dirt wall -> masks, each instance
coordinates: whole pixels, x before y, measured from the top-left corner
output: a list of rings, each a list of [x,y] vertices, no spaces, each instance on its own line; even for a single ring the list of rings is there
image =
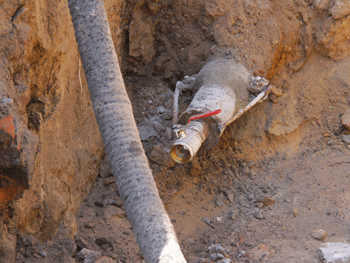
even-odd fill
[[[219,173],[215,164],[219,160],[226,162],[235,162],[238,157],[251,159],[264,158],[266,152],[273,154],[282,149],[293,151],[306,135],[299,128],[305,125],[316,125],[320,127],[331,127],[334,132],[340,132],[339,118],[333,117],[334,123],[329,124],[329,117],[339,115],[350,102],[344,98],[333,112],[331,108],[340,93],[346,95],[350,84],[347,75],[349,68],[350,7],[346,0],[286,0],[282,1],[260,0],[180,0],[172,1],[144,0],[140,1],[106,0],[105,4],[113,38],[120,60],[137,121],[144,119],[146,112],[156,111],[155,106],[148,103],[150,98],[156,102],[155,95],[161,91],[162,97],[159,103],[171,111],[171,92],[176,82],[185,76],[197,73],[214,48],[228,47],[234,50],[234,54],[253,74],[267,77],[278,88],[270,102],[255,108],[243,118],[228,128],[218,146],[209,153],[199,154],[196,163],[204,169]],[[0,4],[0,149],[1,200],[3,219],[1,226],[2,244],[13,244],[16,230],[32,235],[43,241],[54,237],[60,227],[59,236],[70,239],[75,233],[75,215],[82,201],[87,195],[97,175],[99,162],[103,154],[102,143],[93,113],[74,37],[74,33],[66,1],[5,1]],[[169,174],[170,169],[155,167],[155,175],[162,189],[165,174]],[[158,138],[144,142],[145,150],[150,152],[154,144],[166,146],[168,142]],[[192,165],[171,169],[172,173],[188,173]],[[156,82],[160,84],[153,89],[147,87]],[[11,245],[6,245],[3,251],[11,251]],[[329,86],[334,86],[335,94]]]

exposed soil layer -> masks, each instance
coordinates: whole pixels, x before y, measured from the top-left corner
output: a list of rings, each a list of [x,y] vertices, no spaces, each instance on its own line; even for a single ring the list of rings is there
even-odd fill
[[[231,0],[123,1],[111,0],[105,2],[112,34],[143,144],[162,198],[173,222],[184,253],[189,262],[210,262],[208,248],[211,244],[221,244],[229,250],[223,254],[234,262],[319,262],[318,249],[323,242],[310,237],[312,231],[322,229],[328,233],[327,241],[350,243],[349,221],[350,196],[348,192],[350,171],[350,133],[341,123],[341,118],[350,105],[350,56],[350,6],[345,0],[286,0],[280,1],[258,0]],[[77,254],[83,247],[102,252],[106,259],[118,262],[143,262],[106,160],[99,164],[103,154],[102,144],[89,99],[89,95],[80,63],[66,1],[17,1],[0,3],[0,36],[0,151],[4,157],[0,160],[2,219],[0,226],[0,258],[7,262],[43,262],[73,262],[81,260]],[[227,128],[216,147],[206,152],[201,151],[189,165],[175,164],[168,153],[175,137],[172,131],[172,100],[175,83],[186,75],[197,74],[212,51],[229,47],[233,54],[252,74],[267,77],[275,87],[268,100],[256,106]],[[187,90],[180,97],[180,112],[186,109],[194,94]]]

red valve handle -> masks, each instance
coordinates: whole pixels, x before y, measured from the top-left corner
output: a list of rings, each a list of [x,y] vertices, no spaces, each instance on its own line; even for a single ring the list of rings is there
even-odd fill
[[[190,117],[187,123],[187,125],[192,121],[194,120],[203,118],[219,114],[221,113],[221,109],[220,109],[210,112],[207,113],[194,115]]]

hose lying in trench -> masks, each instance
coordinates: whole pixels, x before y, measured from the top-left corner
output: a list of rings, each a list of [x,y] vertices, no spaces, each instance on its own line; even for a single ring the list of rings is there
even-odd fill
[[[87,81],[94,111],[121,197],[124,203],[127,215],[135,233],[136,238],[146,263],[182,263],[186,262],[178,243],[175,232],[158,193],[149,165],[140,140],[139,135],[132,111],[131,104],[126,92],[124,82],[121,74],[108,23],[103,0],[68,0],[77,42]]]

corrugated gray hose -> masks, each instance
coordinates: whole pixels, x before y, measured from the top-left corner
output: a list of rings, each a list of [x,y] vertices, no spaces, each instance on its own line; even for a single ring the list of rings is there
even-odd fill
[[[124,203],[127,215],[135,233],[138,244],[147,263],[182,263],[186,262],[178,243],[175,232],[158,193],[145,153],[142,146],[132,111],[132,107],[126,91],[110,32],[103,0],[68,0],[78,46],[89,89],[93,107],[106,150],[112,167],[120,195]]]

